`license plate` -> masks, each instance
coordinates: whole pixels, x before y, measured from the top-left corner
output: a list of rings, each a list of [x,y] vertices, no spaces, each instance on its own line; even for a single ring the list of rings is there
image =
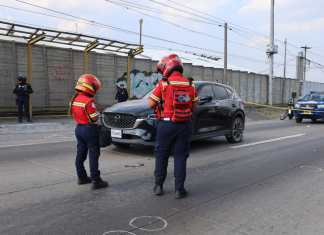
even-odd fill
[[[312,114],[312,112],[310,111],[303,111],[303,114],[308,115]]]
[[[122,137],[122,130],[112,129],[111,130],[111,137],[113,138],[117,138],[121,139]]]

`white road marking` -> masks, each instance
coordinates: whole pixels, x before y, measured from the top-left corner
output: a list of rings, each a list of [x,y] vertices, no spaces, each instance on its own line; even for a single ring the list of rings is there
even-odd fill
[[[137,235],[134,233],[123,230],[114,230],[112,231],[108,231],[103,234],[103,235],[114,234],[120,234],[118,235],[122,234]]]
[[[322,168],[314,166],[308,165],[302,165],[301,164],[300,169],[308,169],[313,170],[317,172],[321,172],[324,170]]]
[[[74,138],[68,138],[64,139],[60,138],[62,139],[54,141],[38,141],[27,143],[12,144],[4,145],[0,145],[0,149],[3,148],[17,147],[26,146],[30,146],[44,144],[50,144],[61,143],[74,141]]]
[[[156,216],[139,216],[141,217],[136,217],[132,219],[129,223],[130,226],[136,229],[137,229],[148,232],[154,232],[161,231],[167,228],[168,224],[168,222],[164,219],[162,217]],[[144,225],[144,227],[138,227],[135,225],[134,224],[136,220],[140,220],[143,219],[151,219],[154,221],[151,221],[145,226],[149,225],[154,224],[158,221],[161,221],[163,224],[163,226],[159,228],[151,229],[146,229]]]
[[[270,139],[262,141],[260,141],[252,143],[239,145],[230,147],[230,148],[235,149],[243,148],[248,147],[264,144],[269,143],[285,140],[295,138],[301,137],[307,134],[303,133],[300,133],[300,134],[293,135]]]

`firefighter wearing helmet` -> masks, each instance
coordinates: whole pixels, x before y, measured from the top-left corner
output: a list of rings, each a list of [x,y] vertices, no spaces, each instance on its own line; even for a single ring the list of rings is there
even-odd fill
[[[76,93],[70,103],[70,111],[73,118],[76,123],[75,134],[77,141],[77,152],[75,164],[78,178],[78,184],[80,185],[92,183],[92,189],[98,189],[108,187],[108,183],[101,179],[98,164],[100,154],[99,137],[99,131],[96,123],[98,119],[98,114],[95,103],[94,97],[101,87],[101,82],[97,77],[91,74],[84,74],[79,78],[75,87]],[[89,162],[91,179],[87,174],[84,165],[84,163],[89,153]]]
[[[187,192],[184,186],[186,175],[186,164],[190,149],[190,140],[192,132],[192,127],[191,118],[195,103],[197,99],[195,86],[187,78],[182,75],[183,71],[183,65],[179,57],[175,53],[161,59],[157,66],[157,71],[163,75],[163,79],[156,86],[148,100],[149,106],[156,110],[158,121],[156,141],[155,154],[156,159],[155,164],[155,185],[153,190],[154,194],[159,196],[164,194],[163,185],[167,175],[168,160],[171,152],[174,158],[175,193],[177,199],[183,198],[187,196]]]

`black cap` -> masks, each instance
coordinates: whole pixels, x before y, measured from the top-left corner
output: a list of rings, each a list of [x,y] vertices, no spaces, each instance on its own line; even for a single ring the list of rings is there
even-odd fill
[[[28,79],[26,77],[22,76],[18,76],[17,79],[19,81],[26,81]]]

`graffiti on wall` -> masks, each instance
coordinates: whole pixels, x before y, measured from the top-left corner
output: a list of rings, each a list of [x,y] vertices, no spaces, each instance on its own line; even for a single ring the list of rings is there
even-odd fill
[[[71,76],[72,78],[72,73],[69,67],[64,65],[57,65],[49,67],[49,69],[52,74],[51,79],[56,80],[70,80]]]
[[[155,86],[162,77],[160,74],[153,72],[149,72],[136,70],[132,70],[130,75],[131,85],[131,96],[129,97],[137,98],[141,98],[155,87]],[[118,86],[122,85],[126,87],[127,85],[127,73],[124,73],[123,76],[117,79],[116,84]]]

